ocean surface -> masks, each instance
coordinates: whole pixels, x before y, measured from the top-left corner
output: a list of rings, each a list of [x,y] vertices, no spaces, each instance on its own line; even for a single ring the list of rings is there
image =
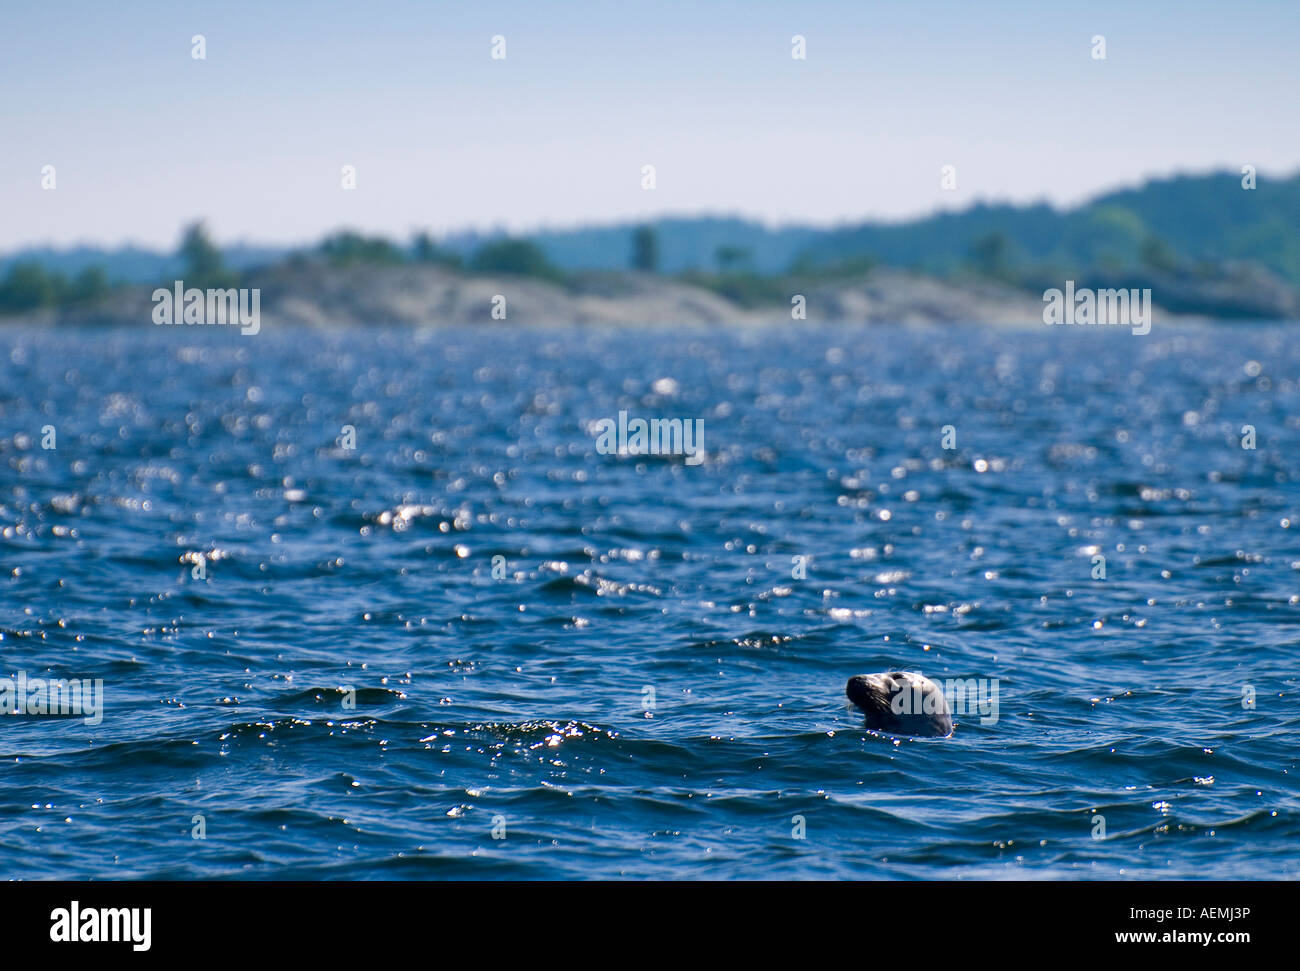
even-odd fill
[[[102,679],[103,717],[0,715],[0,878],[1264,878],[1300,876],[1300,330],[1266,326],[1156,328],[1146,337],[1102,329],[820,328],[779,331],[522,329],[297,331],[0,329],[0,679]],[[850,675],[900,669],[979,687],[988,706],[958,713],[952,738],[906,739],[869,732],[843,696]],[[619,415],[702,420],[703,460],[598,453],[594,423]]]

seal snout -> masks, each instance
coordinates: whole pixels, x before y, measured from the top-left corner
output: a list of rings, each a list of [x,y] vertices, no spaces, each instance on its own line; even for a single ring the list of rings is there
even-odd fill
[[[850,701],[865,714],[868,728],[894,733],[929,737],[950,735],[953,730],[950,710],[939,685],[918,673],[896,671],[850,677],[846,687],[846,694]]]
[[[874,674],[853,676],[849,679],[846,689],[846,694],[852,703],[866,712],[879,711],[888,711],[891,685],[886,682],[888,675]]]

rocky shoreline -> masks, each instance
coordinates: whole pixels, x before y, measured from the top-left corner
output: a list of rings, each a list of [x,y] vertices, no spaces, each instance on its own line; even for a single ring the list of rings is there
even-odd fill
[[[710,288],[678,278],[629,272],[584,274],[562,282],[523,276],[468,274],[439,265],[362,266],[338,267],[306,261],[247,272],[239,286],[259,290],[261,327],[293,326],[336,327],[363,325],[465,326],[501,321],[523,325],[574,324],[625,326],[789,324],[793,321],[863,323],[1043,326],[1043,299],[996,281],[942,279],[882,267],[856,278],[784,284],[790,295],[740,303]],[[6,323],[137,325],[152,323],[152,287],[121,288],[100,305],[37,311],[1,319]],[[1156,322],[1190,318],[1164,310],[1156,299],[1152,317]],[[797,296],[803,297],[804,318],[793,316]]]

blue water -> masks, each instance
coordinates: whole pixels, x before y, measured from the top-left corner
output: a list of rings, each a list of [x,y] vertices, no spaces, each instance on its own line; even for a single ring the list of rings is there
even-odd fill
[[[104,679],[104,720],[0,716],[0,875],[6,878],[1129,877],[1252,878],[1300,875],[1297,671],[1300,631],[1300,338],[1293,328],[1223,327],[1131,334],[1100,331],[858,328],[755,332],[542,330],[275,332],[0,330],[0,677]],[[849,675],[902,668],[943,679],[997,680],[997,720],[962,714],[950,739],[910,739],[871,734],[843,699]],[[622,410],[632,417],[702,418],[705,461],[596,454],[591,422]],[[339,447],[343,425],[355,428],[356,450]],[[1256,427],[1257,449],[1240,447],[1245,424]]]

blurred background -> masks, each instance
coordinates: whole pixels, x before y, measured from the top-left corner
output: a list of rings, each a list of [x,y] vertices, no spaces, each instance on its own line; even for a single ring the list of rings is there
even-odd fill
[[[142,4],[119,10],[81,2],[15,9],[0,44],[5,150],[0,166],[0,314],[138,320],[139,306],[106,292],[121,284],[226,282],[297,258],[378,270],[400,264],[529,277],[554,287],[525,300],[530,318],[618,320],[670,315],[722,320],[787,313],[790,292],[824,288],[808,312],[826,317],[927,315],[884,275],[874,311],[844,296],[874,268],[897,268],[964,285],[974,277],[1011,288],[974,318],[1008,316],[1017,291],[1035,295],[1069,277],[1098,286],[1152,286],[1157,304],[1173,313],[1270,318],[1295,316],[1300,278],[1300,134],[1294,102],[1300,23],[1284,1],[1223,6],[1210,3],[1002,3],[994,15],[962,3],[567,3],[563,5],[382,3],[364,12],[346,4]],[[277,287],[310,301],[322,280],[301,274],[244,280],[268,288],[269,319],[374,323],[376,318],[430,322],[479,319],[483,295],[430,273],[417,277],[415,306],[385,299],[392,275],[353,274],[354,306],[276,307]],[[702,316],[678,290],[647,306],[644,280],[633,294],[589,275],[632,270],[720,297]],[[979,302],[969,288],[948,293],[944,315]]]

